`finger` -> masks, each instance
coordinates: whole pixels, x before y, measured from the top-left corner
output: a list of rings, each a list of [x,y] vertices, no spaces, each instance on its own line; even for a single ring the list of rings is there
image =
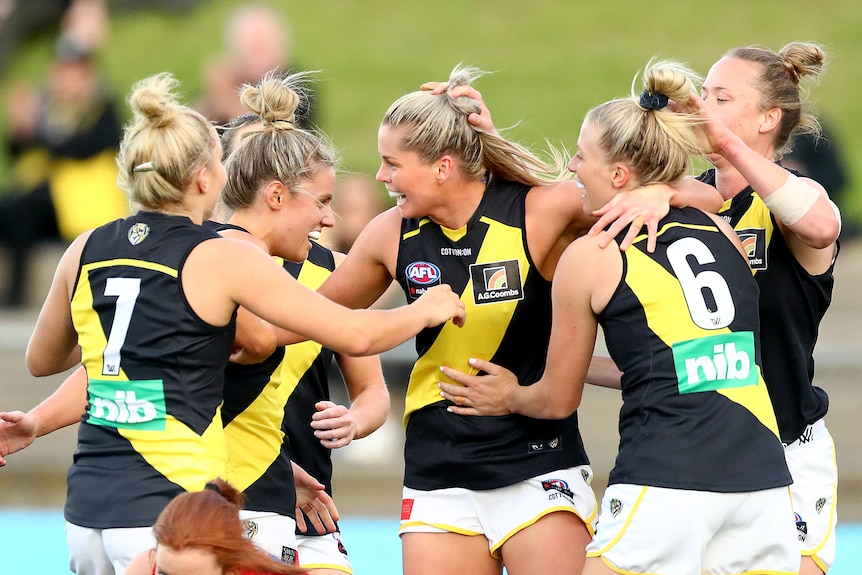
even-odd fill
[[[296,511],[296,523],[298,528],[302,533],[306,533],[308,529],[303,513],[301,509],[297,508]]]
[[[311,512],[307,512],[306,515],[311,525],[314,529],[319,535],[323,535],[327,533],[326,528],[317,513],[312,510]]]
[[[625,251],[632,243],[642,229],[643,225],[643,217],[638,214],[631,223],[623,239],[620,244],[620,250]]]
[[[447,377],[452,380],[465,386],[469,386],[471,380],[473,376],[447,366],[441,366],[440,371]]]
[[[470,407],[464,407],[452,405],[447,407],[447,411],[456,415],[475,416],[479,415],[478,411],[474,408]]]
[[[648,253],[654,253],[657,241],[658,225],[658,220],[650,220],[647,225],[648,234],[647,245],[647,249]]]

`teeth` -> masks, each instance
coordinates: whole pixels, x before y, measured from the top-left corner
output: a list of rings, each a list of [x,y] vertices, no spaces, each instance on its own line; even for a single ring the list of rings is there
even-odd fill
[[[316,241],[320,240],[321,234],[321,232],[317,230],[308,233],[308,238],[309,238]]]
[[[574,179],[576,186],[580,189],[585,189],[585,187],[581,181],[579,179],[575,178],[575,181]]]
[[[387,190],[389,196],[396,199],[396,205],[400,206],[401,205],[406,201],[406,197],[403,194],[389,190]]]

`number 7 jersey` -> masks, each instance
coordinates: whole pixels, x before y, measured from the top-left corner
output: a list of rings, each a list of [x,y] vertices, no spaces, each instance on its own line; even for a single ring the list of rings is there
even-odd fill
[[[180,278],[187,255],[201,242],[217,238],[216,234],[180,216],[143,212],[95,229],[85,244],[71,303],[72,316],[88,378],[88,403],[79,429],[78,448],[69,472],[65,518],[76,525],[93,528],[139,527],[152,525],[165,505],[178,493],[202,489],[206,481],[226,474],[226,451],[220,413],[225,365],[234,341],[235,321],[221,327],[208,324],[193,311],[185,298]]]

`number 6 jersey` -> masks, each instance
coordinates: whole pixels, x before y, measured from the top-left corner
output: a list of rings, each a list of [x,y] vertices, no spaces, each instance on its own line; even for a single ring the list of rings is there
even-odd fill
[[[744,258],[710,217],[695,209],[674,209],[660,222],[655,253],[646,252],[646,235],[638,236],[623,256],[622,280],[599,318],[610,354],[623,374],[621,380],[623,404],[620,414],[620,448],[609,482],[717,492],[749,492],[791,484],[773,410],[761,373],[758,305],[759,289]]]
[[[70,523],[89,528],[138,527],[153,525],[159,513],[173,497],[185,491],[201,490],[207,481],[226,474],[226,451],[220,412],[223,390],[223,375],[234,338],[235,320],[222,327],[203,322],[187,303],[180,280],[184,261],[195,246],[218,236],[185,217],[145,212],[94,229],[84,247],[71,303],[72,318],[88,376],[88,402],[79,431],[77,452],[68,474],[68,490],[65,516]]]

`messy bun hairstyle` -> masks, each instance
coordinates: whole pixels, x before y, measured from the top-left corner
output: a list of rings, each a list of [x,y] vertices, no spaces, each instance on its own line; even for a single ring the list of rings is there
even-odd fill
[[[759,46],[750,46],[731,50],[725,55],[738,59],[759,64],[762,70],[756,85],[761,94],[760,106],[763,111],[779,107],[782,111],[782,116],[774,142],[775,150],[775,159],[779,159],[792,148],[793,139],[802,134],[820,135],[821,127],[815,115],[809,111],[800,82],[805,77],[810,76],[816,79],[825,71],[826,52],[817,44],[801,42],[793,42],[786,45],[778,52]]]
[[[182,204],[185,191],[197,170],[211,162],[216,135],[213,127],[199,112],[179,102],[176,93],[179,83],[170,73],[161,73],[140,81],[134,85],[129,101],[133,116],[126,128],[117,158],[119,170],[118,184],[128,195],[133,209],[157,210],[172,205]]]
[[[304,81],[311,72],[280,75],[270,71],[258,84],[242,86],[239,100],[256,120],[246,115],[243,126],[255,120],[260,125],[239,136],[241,141],[232,143],[230,154],[225,161],[228,179],[221,198],[224,210],[231,212],[253,204],[260,189],[267,183],[274,180],[281,181],[294,193],[302,183],[313,178],[321,168],[337,168],[339,160],[336,149],[323,133],[315,129],[304,129],[299,126],[296,113],[302,103],[307,97]]]

